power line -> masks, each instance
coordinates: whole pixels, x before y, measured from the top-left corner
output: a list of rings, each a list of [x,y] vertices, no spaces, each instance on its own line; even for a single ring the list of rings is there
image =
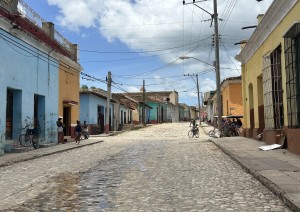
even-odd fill
[[[101,51],[91,50],[87,50],[83,49],[79,51],[92,53],[105,54],[129,54],[144,53],[148,53],[164,51],[170,50],[178,48],[181,48],[185,46],[189,45],[191,44],[186,44],[182,45],[168,48],[166,49],[162,49],[146,51],[135,52],[131,51]],[[196,44],[206,39],[207,39],[207,37],[203,39],[198,41],[193,42],[192,44]]]
[[[4,34],[0,32],[0,37],[6,42],[8,46],[18,53],[26,57],[32,57],[24,54],[19,51],[18,51],[9,44],[11,44],[24,51],[25,52],[26,52],[34,57],[38,58],[38,59],[47,63],[52,66],[62,70],[63,71],[70,73],[71,72],[77,73],[80,72],[74,69],[64,62],[60,61],[46,53],[42,51],[35,47],[31,46],[33,49],[30,48],[21,43],[20,43],[16,40],[11,39],[11,38]],[[37,51],[33,51],[34,48]],[[24,41],[21,42],[23,42],[25,43]],[[27,46],[28,44],[26,43]]]

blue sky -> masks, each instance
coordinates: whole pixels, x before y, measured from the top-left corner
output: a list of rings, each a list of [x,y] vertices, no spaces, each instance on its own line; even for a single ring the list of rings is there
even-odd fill
[[[55,29],[71,42],[79,45],[79,51],[80,63],[86,73],[96,78],[105,79],[109,70],[112,74],[113,84],[112,92],[138,92],[145,79],[146,91],[169,91],[176,90],[179,94],[179,102],[193,106],[197,105],[197,97],[195,79],[188,75],[198,74],[200,91],[205,92],[216,89],[215,74],[212,67],[204,63],[213,64],[214,59],[213,36],[213,27],[210,27],[210,16],[198,8],[192,5],[183,5],[181,0],[170,0],[166,1],[156,0],[117,0],[111,1],[95,0],[22,0],[44,19],[55,24]],[[234,59],[241,47],[233,44],[250,37],[253,30],[241,30],[242,27],[258,24],[256,18],[258,14],[265,13],[272,1],[266,0],[259,2],[252,0],[219,0],[218,6],[219,20],[219,33],[221,37],[220,49],[221,71],[221,80],[228,77],[240,75],[240,64]],[[98,87],[106,90],[106,86],[103,82],[81,79],[81,84]],[[197,4],[209,12],[213,12],[213,0],[208,0]],[[206,63],[192,59],[180,61],[179,57],[185,55],[200,59]]]

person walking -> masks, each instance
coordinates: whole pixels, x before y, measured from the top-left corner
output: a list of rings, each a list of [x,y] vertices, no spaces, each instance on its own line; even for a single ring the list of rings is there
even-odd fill
[[[79,120],[75,121],[77,122],[77,125],[75,127],[76,143],[77,144],[81,143],[80,142],[80,140],[82,129],[81,125]]]
[[[64,143],[64,139],[63,126],[64,126],[62,120],[63,117],[61,116],[59,116],[57,122],[56,121],[57,126],[58,138],[58,144],[60,144]]]

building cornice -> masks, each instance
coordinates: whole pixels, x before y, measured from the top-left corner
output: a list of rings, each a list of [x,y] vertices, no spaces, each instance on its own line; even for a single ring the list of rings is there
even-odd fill
[[[297,2],[297,0],[274,0],[261,21],[253,33],[243,49],[241,50],[240,54],[235,57],[235,58],[243,64],[247,63],[249,60],[257,50],[265,41],[274,30],[280,23],[284,18],[287,15]]]

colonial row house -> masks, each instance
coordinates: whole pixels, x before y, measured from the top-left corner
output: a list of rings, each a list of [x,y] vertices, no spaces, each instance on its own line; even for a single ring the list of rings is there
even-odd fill
[[[242,116],[244,112],[242,98],[242,85],[241,76],[237,76],[239,77],[231,77],[227,78],[222,81],[220,86],[221,94],[221,104],[222,116]],[[211,92],[206,92],[204,95],[204,104],[206,105],[207,111],[207,119],[211,121],[212,122],[214,122],[217,115],[217,101],[216,92],[214,91],[209,91]],[[242,121],[243,123],[243,119],[241,119]]]
[[[179,121],[189,121],[190,119],[190,109],[188,105],[184,103],[179,103]]]
[[[178,93],[175,91],[160,91],[158,92],[145,92],[145,104],[149,107],[148,114],[146,110],[146,123],[154,124],[158,123],[175,122],[179,122],[179,116],[178,97]],[[126,93],[126,95],[136,100],[141,103],[140,108],[143,106],[143,92],[140,92],[136,93]],[[141,116],[142,112],[140,114],[140,119],[141,121]]]
[[[82,69],[77,60],[77,45],[71,43],[55,30],[53,24],[45,21],[40,17],[27,5],[23,1],[13,0],[1,1],[0,6],[0,85],[0,101],[2,105],[0,108],[0,144],[2,151],[11,140],[17,140],[23,128],[27,125],[34,128],[40,126],[41,132],[41,137],[47,142],[57,143],[57,132],[56,123],[58,116],[63,116],[66,126],[65,131],[65,135],[70,135],[72,126],[79,117],[79,74]]]
[[[299,57],[300,53],[300,1],[294,0],[274,0],[265,15],[258,15],[258,25],[250,38],[242,48],[241,52],[235,58],[241,62],[242,67],[243,93],[243,98],[246,132],[246,136],[255,138],[258,134],[263,133],[263,141],[270,144],[279,142],[278,138],[286,140],[288,150],[293,153],[300,154],[300,94],[300,61]]]
[[[80,91],[80,103],[81,101],[80,110],[80,119],[82,122],[85,121],[89,124],[89,130],[90,134],[100,134],[104,132],[105,128],[106,119],[109,118],[109,130],[112,131],[122,130],[125,126],[129,128],[133,128],[133,114],[138,112],[138,102],[131,98],[123,94],[112,94],[109,100],[110,103],[109,108],[109,117],[106,117],[107,105],[107,92],[103,90],[99,89],[94,89],[90,90],[86,89]]]

